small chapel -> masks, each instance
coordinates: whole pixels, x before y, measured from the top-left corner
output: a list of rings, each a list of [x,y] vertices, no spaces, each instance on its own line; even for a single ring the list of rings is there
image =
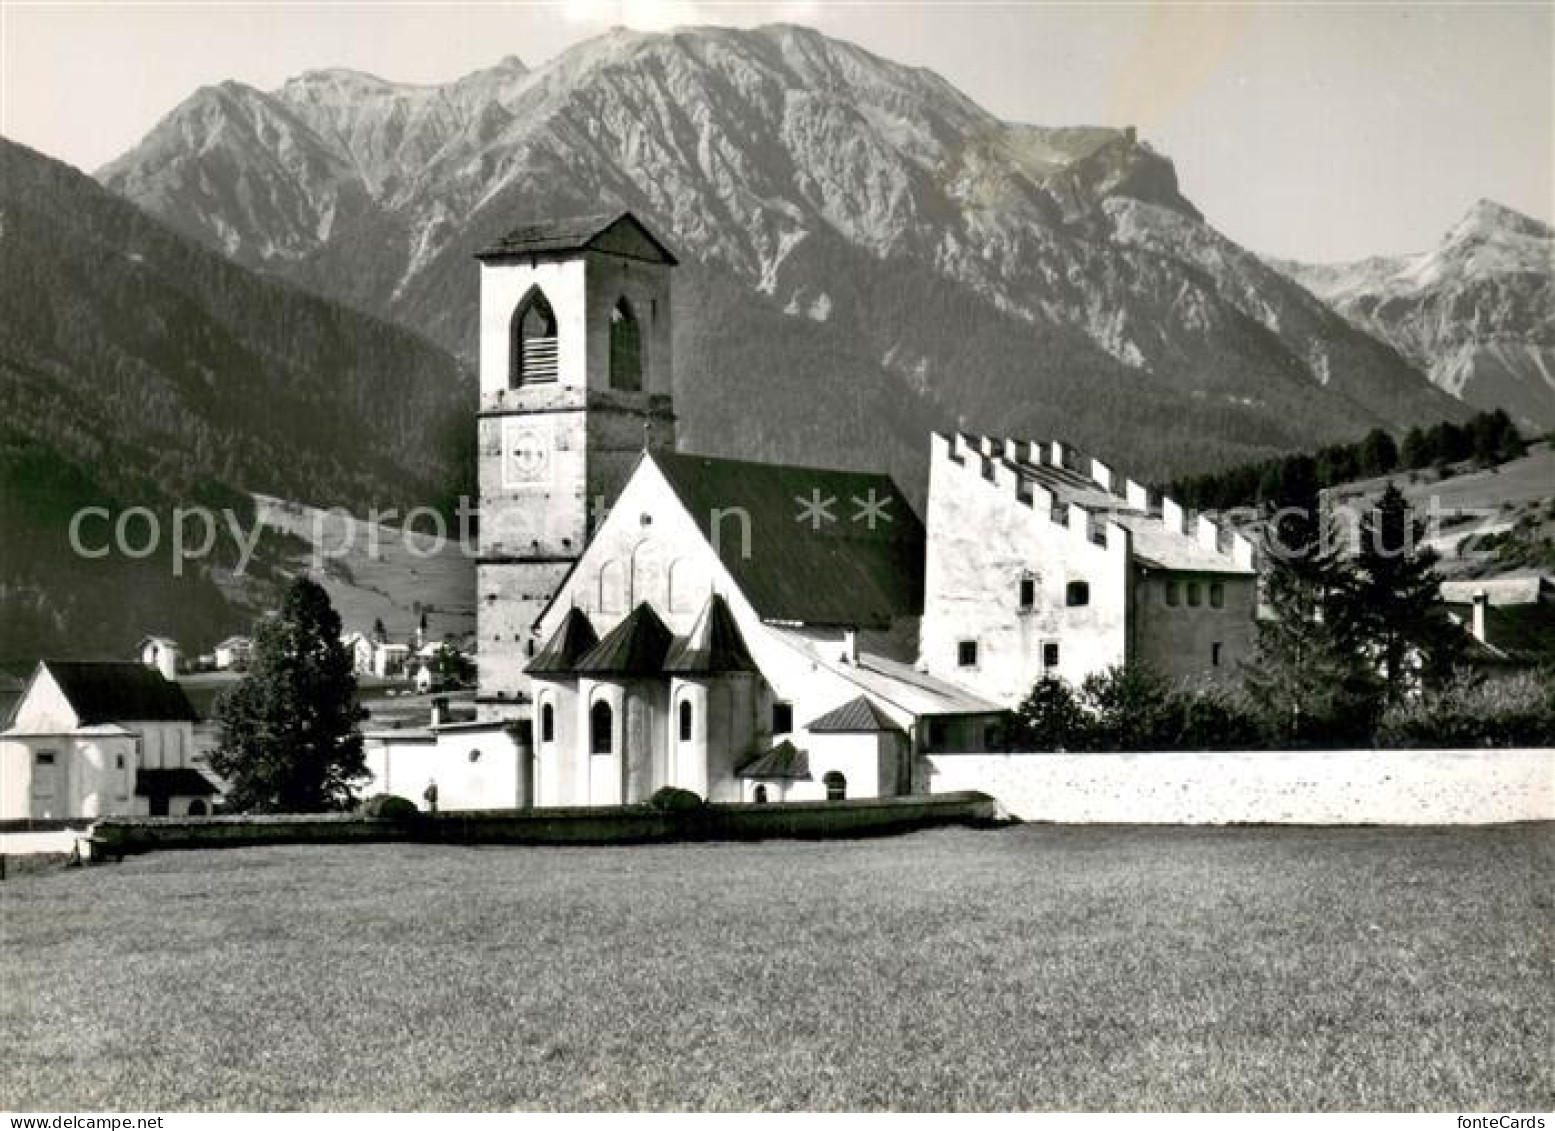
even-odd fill
[[[685,788],[710,801],[776,802],[889,796],[928,791],[920,754],[1004,750],[1008,713],[1040,677],[1082,681],[1089,673],[1136,658],[1175,678],[1227,679],[1252,651],[1256,588],[1251,544],[1060,442],[932,435],[928,500],[922,517],[886,473],[749,462],[679,451],[672,391],[671,277],[677,260],[664,243],[628,212],[520,227],[481,253],[478,434],[481,526],[477,575],[479,719],[368,736],[375,788],[417,797],[421,778],[438,780],[444,808],[609,805],[643,802],[662,786]]]

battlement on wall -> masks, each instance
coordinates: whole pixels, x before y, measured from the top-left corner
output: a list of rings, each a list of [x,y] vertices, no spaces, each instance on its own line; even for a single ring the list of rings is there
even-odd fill
[[[932,463],[947,464],[982,478],[1045,521],[1064,528],[1071,537],[1097,547],[1127,547],[1131,532],[1115,518],[1121,514],[1160,522],[1168,532],[1193,540],[1201,549],[1230,558],[1236,567],[1253,568],[1254,546],[1245,536],[1201,514],[1193,514],[1165,495],[1154,501],[1149,487],[1119,474],[1109,465],[1061,441],[1031,441],[958,433],[932,435]],[[1049,469],[1074,483],[1074,491],[1052,490],[1022,468]]]

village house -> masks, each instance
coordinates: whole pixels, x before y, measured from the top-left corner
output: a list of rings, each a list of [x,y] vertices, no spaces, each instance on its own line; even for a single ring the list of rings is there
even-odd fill
[[[889,475],[710,458],[676,451],[671,383],[670,279],[675,257],[629,213],[519,229],[481,255],[479,450],[482,522],[478,573],[479,722],[368,736],[377,789],[423,774],[438,783],[444,807],[639,803],[667,785],[725,802],[888,796],[922,790],[917,755],[934,751],[978,752],[1002,749],[1008,712],[1042,675],[1074,681],[1112,665],[1144,659],[1172,678],[1224,679],[1252,649],[1255,587],[1251,545],[1062,445],[961,436],[934,436],[926,527]],[[489,795],[469,784],[480,763]]]
[[[1463,661],[1491,678],[1503,677],[1555,663],[1555,583],[1541,573],[1501,578],[1442,582],[1440,592],[1450,618],[1471,638]]]
[[[168,680],[175,680],[182,665],[182,649],[176,641],[164,636],[148,635],[137,645],[136,654],[142,664],[156,669]]]
[[[138,662],[79,662],[43,661],[36,666],[0,737],[0,820],[59,820],[117,815],[202,815],[209,812],[219,786],[197,765],[194,737],[196,714],[180,687],[154,668]]]
[[[226,638],[217,644],[213,651],[214,667],[218,670],[228,670],[246,665],[252,645],[251,638],[241,635],[234,635]]]

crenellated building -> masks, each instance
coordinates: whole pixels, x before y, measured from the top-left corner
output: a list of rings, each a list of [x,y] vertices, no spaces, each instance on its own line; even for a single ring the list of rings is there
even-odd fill
[[[1059,442],[1029,442],[958,435],[934,435],[931,450],[921,662],[926,669],[1005,704],[1014,704],[1044,675],[1078,684],[1091,674],[1128,661],[1145,664],[1170,679],[1234,680],[1240,664],[1251,656],[1255,639],[1256,585],[1253,546],[1246,538],[1201,516],[1193,519],[1170,498],[1154,498],[1144,486]]]
[[[669,302],[673,255],[629,213],[521,228],[481,255],[479,722],[370,736],[369,760],[390,784],[426,777],[457,782],[448,807],[641,803],[665,785],[724,802],[896,795],[922,789],[920,753],[1002,750],[1008,712],[1044,674],[1071,680],[1134,659],[1174,677],[1228,677],[1252,649],[1255,584],[1250,544],[1061,444],[934,435],[926,524],[888,475],[702,457],[676,451],[671,385]]]

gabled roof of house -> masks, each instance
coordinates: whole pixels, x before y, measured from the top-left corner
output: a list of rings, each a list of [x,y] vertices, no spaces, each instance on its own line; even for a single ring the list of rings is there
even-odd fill
[[[608,233],[619,225],[629,225],[655,249],[659,260],[672,266],[678,262],[675,257],[651,231],[629,211],[612,211],[555,219],[514,228],[490,246],[477,254],[478,259],[561,253],[598,248]]]
[[[665,661],[664,670],[669,673],[683,675],[711,675],[744,672],[754,673],[758,670],[726,600],[716,592],[710,596],[690,633],[685,637],[676,639]]]
[[[925,529],[888,475],[758,463],[665,452],[649,454],[705,537],[717,546],[721,560],[762,620],[827,625],[885,626],[894,617],[922,614]]]
[[[599,643],[599,637],[588,617],[581,609],[573,606],[550,639],[524,670],[530,675],[569,675],[574,672],[579,661]]]
[[[860,733],[901,732],[902,728],[881,708],[865,695],[861,695],[807,723],[805,729],[812,733]]]
[[[211,780],[194,768],[137,769],[134,792],[138,796],[183,796],[198,797],[211,796],[221,792]]]
[[[665,660],[674,638],[670,630],[647,602],[642,602],[608,634],[579,659],[573,670],[578,674],[597,676],[630,677],[648,677],[662,674]]]
[[[1517,604],[1488,605],[1485,611],[1486,640],[1482,642],[1472,636],[1473,606],[1458,603],[1448,605],[1449,615],[1468,636],[1465,658],[1470,661],[1489,661],[1531,666],[1555,660],[1555,603],[1541,602]]]
[[[83,725],[122,721],[198,721],[197,714],[179,685],[165,679],[158,671],[137,662],[101,662],[45,661],[43,666],[51,673]]]
[[[783,740],[771,749],[757,756],[738,771],[739,777],[751,779],[811,780],[807,752],[797,748],[788,740]]]

